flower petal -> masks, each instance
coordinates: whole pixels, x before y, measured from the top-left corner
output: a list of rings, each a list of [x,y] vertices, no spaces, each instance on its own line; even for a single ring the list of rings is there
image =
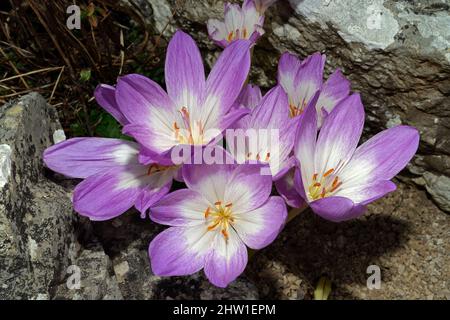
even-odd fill
[[[131,123],[154,124],[161,128],[168,127],[172,130],[175,109],[174,104],[165,91],[155,82],[142,75],[136,74],[130,74],[125,76],[120,77],[117,84],[116,93],[116,100],[122,112]]]
[[[332,196],[333,197],[328,197],[317,200],[310,203],[310,206],[314,212],[323,218],[335,222],[340,222],[352,219],[357,217],[361,215],[365,212],[365,206],[361,205],[354,204],[352,200],[344,197]]]
[[[312,178],[315,172],[314,159],[314,155],[316,151],[317,129],[317,115],[315,106],[319,93],[318,91],[314,98],[310,102],[301,116],[298,130],[297,131],[297,135],[294,146],[294,154],[300,164],[300,168],[303,184],[308,185],[308,181]]]
[[[232,203],[232,210],[237,213],[250,211],[260,206],[267,201],[272,189],[272,179],[270,175],[261,175],[262,165],[252,164],[240,164],[232,173],[230,176],[226,186],[223,201],[224,199],[225,204]]]
[[[138,163],[137,157],[139,152],[137,143],[117,139],[103,138],[72,138],[47,148],[44,152],[43,158],[47,167],[57,172],[73,178],[86,178],[109,168],[121,165],[134,164]]]
[[[174,177],[179,169],[176,167],[168,168],[164,170],[156,172],[150,174],[148,178],[148,186],[142,190],[135,202],[135,207],[140,211],[143,216],[145,216],[147,210],[151,207],[163,197],[169,193],[172,183]]]
[[[128,121],[121,111],[116,101],[115,96],[115,87],[104,84],[99,84],[94,92],[95,98],[99,105],[103,108],[115,118],[120,124],[124,125],[128,123]]]
[[[288,99],[285,92],[281,86],[277,85],[268,92],[262,99],[258,106],[254,108],[251,115],[252,119],[250,123],[250,128],[255,129],[262,128],[267,129],[271,128],[281,130],[287,126],[289,121],[288,112]]]
[[[250,84],[247,84],[242,90],[237,99],[237,103],[251,109],[255,108],[260,102],[262,98],[261,90],[260,90],[259,86]]]
[[[315,156],[315,160],[316,172],[321,176],[328,170],[333,169],[337,171],[345,165],[352,156],[355,150],[361,135],[364,123],[364,108],[359,94],[354,94],[343,100],[326,118],[318,137]]]
[[[350,187],[343,185],[341,189],[337,192],[336,192],[335,196],[344,197],[350,199],[355,203],[365,205],[378,199],[382,197],[388,193],[392,192],[396,190],[396,185],[392,182],[388,180],[384,180],[382,181],[377,181],[369,184],[363,185],[354,185]]]
[[[287,209],[284,201],[281,197],[271,196],[267,202],[260,207],[248,212],[235,215],[235,221],[233,226],[239,236],[247,246],[253,249],[260,249],[272,243],[280,232],[285,223],[287,216]]]
[[[147,154],[153,154],[152,159],[157,157],[165,153],[169,153],[170,154],[169,150],[178,143],[175,139],[175,135],[169,134],[164,130],[158,130],[158,128],[152,127],[145,124],[133,123],[124,126],[122,130],[123,133],[131,136],[143,146],[147,149]]]
[[[237,165],[216,164],[208,165],[204,164],[200,165],[192,164],[187,165],[183,165],[183,177],[188,188],[199,193],[209,201],[212,205],[219,200],[223,200],[224,198],[226,186],[236,166]]]
[[[248,259],[247,250],[244,244],[233,229],[229,229],[229,237],[227,241],[221,234],[217,233],[213,244],[213,248],[206,258],[204,269],[205,274],[212,284],[219,287],[226,287],[231,282],[235,280],[245,269]]]
[[[316,92],[321,89],[323,80],[323,71],[326,57],[317,52],[304,60],[295,78],[295,86],[298,96],[298,102],[296,104],[300,106],[307,105]]]
[[[284,52],[281,57],[278,64],[278,75],[277,73],[278,82],[284,89],[290,98],[296,95],[295,78],[300,68],[301,64],[301,60],[296,56],[287,52]]]
[[[382,131],[357,148],[351,160],[341,174],[343,180],[348,186],[369,184],[374,181],[385,180],[390,180],[407,165],[417,150],[420,138],[418,132],[415,128],[408,126],[398,126]]]
[[[207,23],[207,28],[209,36],[216,44],[224,48],[229,44],[226,40],[227,35],[227,31],[225,23],[216,19],[209,19]]]
[[[213,120],[226,113],[232,106],[239,94],[247,77],[250,66],[250,42],[246,40],[237,40],[227,47],[220,56],[209,74],[206,85],[207,95],[203,113],[202,122],[206,125],[208,121]]]
[[[349,95],[350,91],[350,82],[343,75],[339,69],[335,69],[337,70],[332,74],[330,76],[323,86],[319,99],[316,106],[317,111],[319,115],[319,121],[318,125],[321,126],[323,121],[322,116],[324,110],[328,115],[337,104]]]
[[[187,107],[189,110],[201,105],[205,91],[205,74],[201,54],[194,40],[188,35],[181,31],[177,31],[170,41],[167,49],[167,53],[165,65],[165,75],[167,90],[168,94],[174,102],[177,108]]]
[[[205,212],[210,204],[202,195],[195,191],[187,189],[180,189],[169,194],[159,201],[151,210],[150,216],[152,220],[160,224],[172,226],[190,226],[204,224],[205,220]]]
[[[279,193],[289,206],[295,208],[299,208],[304,205],[305,202],[297,191],[294,185],[294,178],[295,168],[292,168],[281,178],[275,181],[274,183],[278,193]]]
[[[194,227],[171,227],[157,235],[151,242],[149,246],[149,254],[152,270],[155,275],[162,276],[173,276],[190,275],[202,269],[205,263],[205,257],[209,252],[216,233],[206,231],[207,229],[203,226],[196,226]]]
[[[137,166],[123,166],[112,168],[106,171],[91,176],[78,184],[74,191],[73,198],[73,203],[75,211],[95,221],[107,220],[120,215],[133,206],[141,190],[146,186],[148,178],[146,175],[146,168],[139,165]]]

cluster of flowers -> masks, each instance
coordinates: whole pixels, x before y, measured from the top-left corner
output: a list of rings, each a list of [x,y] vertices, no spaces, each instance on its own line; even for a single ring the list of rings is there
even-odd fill
[[[166,91],[153,81],[141,75],[133,74],[120,77],[115,86],[99,85],[95,92],[96,101],[123,125],[123,133],[132,137],[136,142],[104,138],[73,138],[50,147],[44,152],[44,161],[49,168],[70,177],[85,179],[74,189],[73,200],[75,211],[96,221],[113,219],[134,206],[146,217],[147,211],[152,221],[171,226],[154,238],[148,249],[153,273],[164,276],[187,275],[203,269],[209,280],[216,286],[225,287],[244,271],[248,259],[247,248],[259,249],[271,244],[286,223],[287,205],[298,208],[308,204],[315,213],[326,219],[338,222],[357,217],[363,213],[367,204],[394,190],[396,186],[390,180],[405,167],[417,150],[419,139],[417,130],[408,126],[398,126],[385,130],[358,146],[364,123],[364,109],[359,94],[351,94],[349,82],[338,69],[323,82],[325,56],[317,52],[303,60],[289,53],[282,54],[278,68],[278,84],[263,96],[257,86],[246,84],[251,62],[251,48],[263,33],[264,10],[274,1],[246,0],[242,6],[227,4],[225,8],[225,22],[210,20],[207,25],[210,37],[224,49],[207,78],[198,47],[192,38],[181,31],[176,32],[168,45],[165,66]],[[279,130],[280,140],[277,157],[281,165],[273,166],[273,150],[262,145],[255,154],[246,154],[247,163],[207,164],[177,164],[172,161],[171,150],[178,146],[205,147],[216,141],[213,132],[221,132],[230,128],[274,128]],[[173,179],[184,182],[187,188],[170,192]],[[261,175],[261,167],[270,168],[272,175]],[[217,148],[228,157],[237,156],[221,148]],[[271,195],[273,182],[280,196]]]

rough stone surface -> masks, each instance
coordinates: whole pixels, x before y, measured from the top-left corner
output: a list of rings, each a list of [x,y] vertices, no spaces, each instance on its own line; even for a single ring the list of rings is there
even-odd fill
[[[351,81],[354,91],[361,92],[366,109],[366,136],[370,136],[383,129],[400,124],[414,125],[421,132],[421,143],[418,154],[409,168],[415,179],[427,172],[438,177],[434,179],[423,178],[426,188],[441,208],[447,212],[450,204],[450,193],[442,191],[439,183],[450,176],[450,28],[449,1],[442,0],[404,1],[382,0],[351,0],[347,1],[325,0],[281,0],[268,10],[265,25],[266,33],[254,50],[251,80],[267,89],[275,84],[277,63],[281,53],[289,51],[304,57],[318,50],[327,55],[326,75],[338,66]],[[172,30],[179,27],[190,33],[199,43],[209,64],[216,58],[220,50],[208,39],[205,23],[210,18],[222,19],[224,1],[194,0],[171,0],[160,2],[161,7],[165,5],[175,14]],[[153,19],[158,20],[156,11]]]
[[[45,179],[41,156],[44,149],[53,143],[50,138],[55,130],[60,129],[54,109],[49,107],[41,96],[33,93],[20,100],[0,107],[0,143],[2,151],[2,181],[0,189],[0,298],[18,298],[41,299],[49,296],[49,289],[58,278],[61,271],[68,262],[73,251],[74,229],[75,217],[72,213],[69,195],[64,189],[51,183]]]

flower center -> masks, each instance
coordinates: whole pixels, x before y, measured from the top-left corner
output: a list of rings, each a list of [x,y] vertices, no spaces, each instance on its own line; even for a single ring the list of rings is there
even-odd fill
[[[235,220],[234,220],[231,208],[232,208],[232,203],[227,204],[223,207],[221,201],[217,201],[214,205],[214,207],[208,206],[204,213],[204,217],[209,224],[207,228],[208,231],[216,230],[220,230],[221,233],[227,241],[229,237],[228,229],[233,224]]]
[[[292,102],[290,102],[289,107],[289,114],[291,118],[293,118],[302,114],[306,106],[306,101],[303,99],[302,103],[298,105]]]
[[[190,115],[187,107],[182,107],[179,111],[185,128],[180,128],[177,122],[173,122],[173,127],[175,138],[180,144],[188,144],[192,145],[196,144],[200,145],[204,144],[204,126],[200,120],[191,121]]]
[[[152,174],[165,171],[171,168],[171,166],[164,166],[157,164],[151,164],[148,169],[147,174],[149,177]]]
[[[234,30],[236,31],[231,31],[229,32],[227,37],[227,41],[230,42],[234,40],[241,39],[247,39],[248,37],[248,32],[246,28],[244,27],[241,34],[239,29]]]
[[[334,193],[342,184],[342,181],[340,181],[338,176],[334,174],[336,169],[331,168],[322,175],[320,179],[318,179],[318,174],[314,173],[312,178],[312,182],[309,186],[308,191],[308,195],[310,199],[315,200],[327,197]]]

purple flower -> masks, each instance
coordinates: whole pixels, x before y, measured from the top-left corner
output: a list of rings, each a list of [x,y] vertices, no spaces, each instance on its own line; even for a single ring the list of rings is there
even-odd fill
[[[236,129],[244,129],[240,132],[236,130],[234,138],[230,142],[227,134],[227,143],[229,150],[238,161],[249,160],[253,160],[269,164],[274,181],[278,179],[287,172],[287,170],[296,163],[289,157],[293,148],[296,129],[298,125],[297,119],[291,119],[288,115],[288,100],[286,94],[281,86],[276,86],[267,93],[251,111],[251,114],[244,117],[236,124]],[[257,136],[257,142],[252,144],[252,141],[247,141],[244,148],[244,144],[239,145],[238,139],[244,138],[237,133],[245,134],[246,139],[255,139]],[[247,91],[243,98],[247,98],[255,91],[247,87]],[[272,134],[276,134],[277,141],[270,141]],[[265,138],[260,129],[267,129]],[[252,136],[249,131],[254,133]]]
[[[264,22],[264,16],[257,9],[253,0],[245,0],[241,8],[238,4],[225,3],[224,21],[220,21],[216,19],[209,19],[207,23],[208,32],[211,39],[218,45],[225,48],[231,43],[238,39],[248,39],[253,43],[257,41],[258,38],[264,34],[263,26]],[[262,1],[258,1],[259,4]]]
[[[312,104],[307,108],[299,126],[295,148],[295,154],[300,164],[295,176],[295,185],[297,190],[315,213],[326,219],[337,222],[355,218],[364,213],[367,204],[395,190],[396,186],[390,180],[405,167],[417,150],[419,141],[419,134],[415,128],[407,126],[398,126],[382,131],[357,148],[364,124],[364,109],[358,94],[353,94],[338,104],[325,120],[317,137],[317,114]]]
[[[149,253],[153,272],[157,275],[164,276],[187,275],[197,272],[203,268],[208,279],[216,286],[225,287],[243,272],[247,263],[247,246],[253,249],[260,249],[271,243],[277,236],[284,224],[287,214],[285,203],[281,197],[270,196],[272,181],[270,176],[260,176],[261,165],[184,165],[183,175],[188,188],[175,191],[162,199],[151,209],[151,219],[159,223],[172,226],[154,238],[149,247]]]
[[[162,166],[157,164],[145,165],[140,164],[138,160],[139,147],[136,143],[118,139],[98,138],[73,138],[50,147],[45,150],[43,158],[48,168],[72,178],[80,178],[84,180],[76,186],[73,196],[73,202],[75,210],[82,215],[88,217],[92,220],[105,220],[113,218],[128,210],[134,205],[144,215],[148,208],[170,191],[173,178],[178,171],[178,167],[172,166]]]
[[[168,47],[165,68],[165,77],[168,94],[157,84],[144,76],[133,74],[119,78],[115,94],[117,104],[129,123],[124,128],[123,132],[132,136],[144,147],[142,158],[147,157],[149,161],[162,161],[161,157],[169,159],[172,148],[179,145],[206,145],[225,129],[249,111],[242,109],[236,109],[232,107],[246,79],[250,66],[249,41],[241,40],[235,42],[224,50],[206,80],[199,50],[192,38],[179,30],[171,40]]]
[[[295,56],[289,53],[284,53],[280,59],[278,67],[278,81],[285,90],[289,98],[289,113],[292,118],[302,114],[308,104],[311,100],[315,93],[319,90],[321,91],[316,107],[318,115],[318,127],[320,128],[324,118],[330,113],[337,104],[349,95],[350,91],[350,83],[342,74],[338,68],[323,85],[323,72],[326,56],[316,53],[308,57],[303,62]]]

